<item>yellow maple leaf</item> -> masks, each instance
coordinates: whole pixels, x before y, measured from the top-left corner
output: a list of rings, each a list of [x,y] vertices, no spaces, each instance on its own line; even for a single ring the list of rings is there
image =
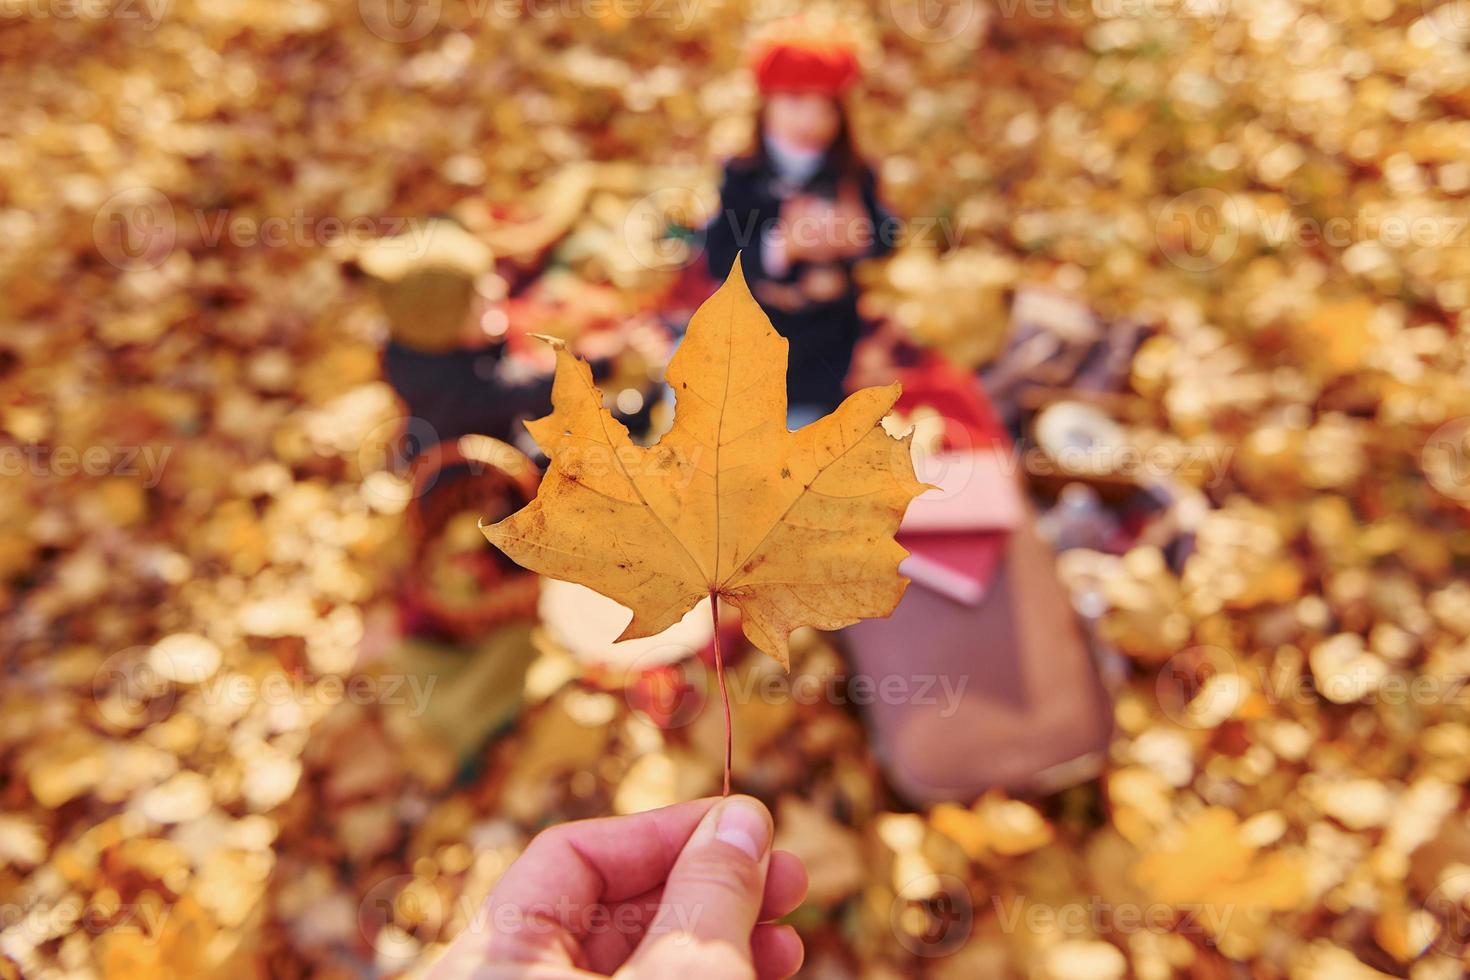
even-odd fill
[[[927,488],[915,479],[907,436],[895,440],[879,424],[898,398],[899,385],[863,389],[849,396],[833,413],[793,433],[786,428],[786,344],[749,293],[738,260],[728,279],[696,313],[666,375],[677,399],[674,425],[655,446],[639,447],[606,409],[587,365],[557,343],[552,414],[526,425],[551,462],[535,500],[514,515],[483,529],[489,540],[524,567],[548,576],[588,586],[634,611],[619,640],[650,636],[667,629],[706,596],[717,596],[741,609],[744,633],[757,647],[789,666],[787,638],[798,625],[833,629],[892,612],[908,583],[896,570],[907,553],[892,537],[910,500]]]
[[[1161,834],[1155,846],[1133,865],[1133,877],[1155,900],[1186,909],[1200,927],[1210,932],[1226,955],[1243,959],[1258,949],[1271,915],[1296,910],[1307,894],[1306,861],[1299,852],[1279,850],[1263,853],[1232,810],[1213,805],[1194,814]]]

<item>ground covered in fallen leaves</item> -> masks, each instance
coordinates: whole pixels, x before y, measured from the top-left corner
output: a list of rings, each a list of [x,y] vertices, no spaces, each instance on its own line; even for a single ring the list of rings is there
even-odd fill
[[[561,221],[558,269],[634,309],[669,271],[644,262],[627,218],[650,191],[712,186],[715,159],[747,140],[753,93],[739,66],[751,24],[790,12],[783,4],[420,4],[430,20],[358,2],[63,4],[16,5],[0,23],[0,602],[5,670],[0,707],[0,975],[123,977],[348,976],[411,971],[459,929],[528,836],[547,823],[681,800],[716,788],[723,737],[717,710],[662,731],[550,646],[531,667],[524,708],[496,740],[462,760],[407,713],[359,657],[403,560],[403,503],[372,445],[401,413],[379,375],[380,309],[361,282],[343,274],[342,235],[396,235],[402,222],[478,201],[512,202],[580,160],[613,165]],[[1109,411],[1140,444],[1229,450],[1228,465],[1206,485],[1195,553],[1176,575],[1153,548],[1067,555],[1067,580],[1099,609],[1098,639],[1132,665],[1115,709],[1118,732],[1101,777],[1055,796],[905,812],[883,786],[856,715],[836,698],[761,698],[737,707],[736,782],[772,803],[784,845],[808,858],[813,895],[798,915],[812,976],[1452,978],[1464,971],[1470,850],[1464,788],[1469,769],[1470,586],[1465,585],[1470,297],[1470,8],[1463,2],[954,3],[937,9],[895,0],[846,11],[869,45],[858,127],[897,212],[954,230],[942,254],[915,240],[873,281],[873,301],[917,338],[974,364],[995,352],[1015,288],[1033,283],[1154,327]],[[114,224],[120,201],[174,216],[164,239],[134,240]],[[796,678],[841,675],[835,645],[809,636],[792,651]]]

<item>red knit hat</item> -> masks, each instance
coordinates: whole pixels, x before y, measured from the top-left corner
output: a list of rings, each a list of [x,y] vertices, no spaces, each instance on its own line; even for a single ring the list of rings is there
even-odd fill
[[[844,93],[860,78],[861,71],[854,49],[844,42],[807,37],[771,38],[756,48],[752,58],[752,66],[760,92],[767,94],[778,92],[838,96]]]

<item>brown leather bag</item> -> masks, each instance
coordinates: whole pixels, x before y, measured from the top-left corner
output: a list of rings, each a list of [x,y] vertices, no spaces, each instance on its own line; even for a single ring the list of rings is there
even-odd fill
[[[890,618],[863,621],[845,631],[854,674],[873,694],[866,709],[875,751],[893,788],[910,802],[969,801],[992,786],[1015,792],[1049,792],[1092,777],[1099,768],[1111,734],[1112,706],[1064,589],[1056,575],[1053,554],[1037,533],[1029,505],[1006,545],[1003,556],[978,604],[966,605],[913,581]]]

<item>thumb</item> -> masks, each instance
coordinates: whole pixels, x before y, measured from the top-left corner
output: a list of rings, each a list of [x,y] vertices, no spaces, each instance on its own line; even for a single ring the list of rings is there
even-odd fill
[[[699,969],[698,980],[716,980],[754,975],[750,938],[758,919],[769,861],[773,826],[771,816],[763,804],[748,796],[733,796],[718,803],[703,817],[668,874],[658,914],[628,965],[638,975],[675,976],[683,969]]]

